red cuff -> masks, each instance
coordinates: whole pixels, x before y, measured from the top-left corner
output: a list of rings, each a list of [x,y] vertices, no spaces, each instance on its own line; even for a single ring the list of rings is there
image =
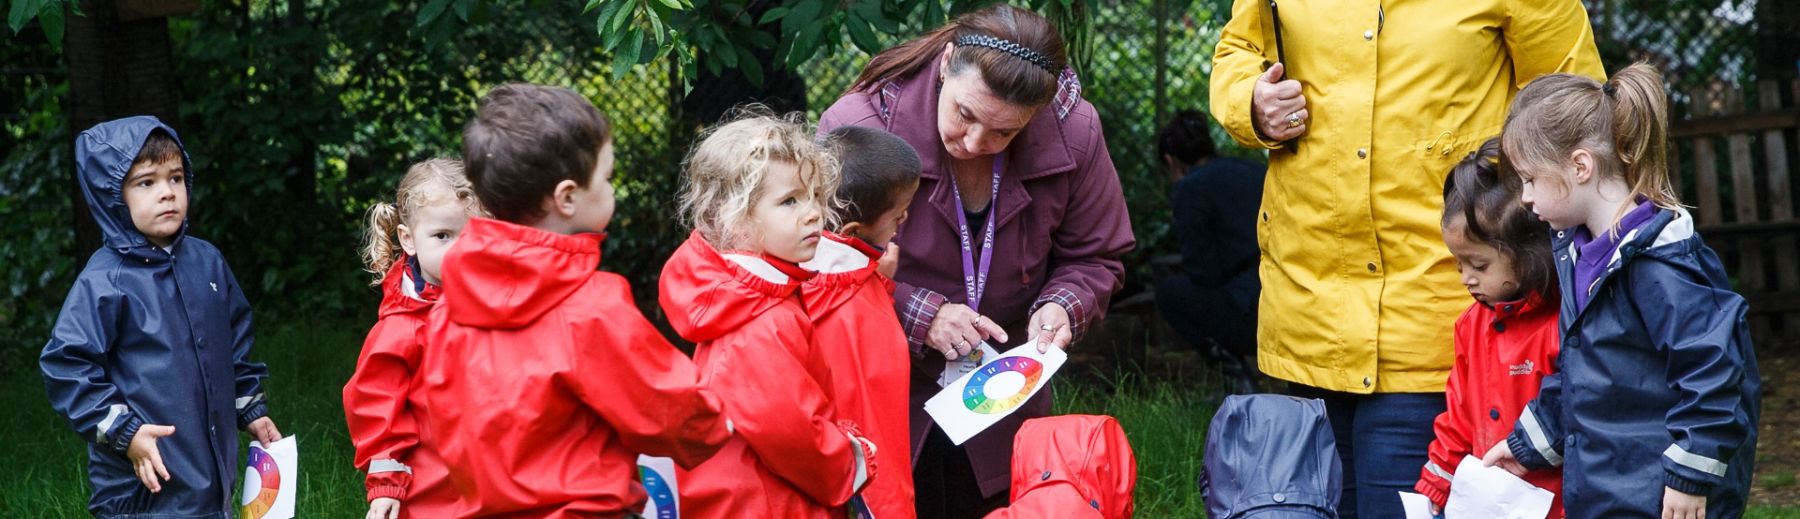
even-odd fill
[[[1422,478],[1415,485],[1414,490],[1425,496],[1440,508],[1446,505],[1447,499],[1447,491],[1439,488],[1427,480]]]
[[[412,478],[410,473],[402,471],[389,471],[372,473],[368,475],[365,481],[365,485],[367,492],[367,500],[372,501],[378,498],[390,498],[405,501]]]

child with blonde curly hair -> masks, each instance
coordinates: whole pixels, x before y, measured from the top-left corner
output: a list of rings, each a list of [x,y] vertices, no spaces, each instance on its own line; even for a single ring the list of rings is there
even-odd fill
[[[471,217],[483,215],[460,160],[434,158],[413,165],[401,179],[393,202],[381,202],[371,207],[363,255],[366,270],[375,275],[373,284],[383,289],[378,320],[367,336],[355,372],[343,389],[344,410],[355,451],[354,465],[367,472],[366,484],[370,517],[442,517],[451,514],[457,495],[449,484],[448,471],[435,449],[422,439],[414,410],[422,402],[408,391],[422,354],[429,311],[441,293],[442,259]]]
[[[828,391],[832,380],[797,291],[813,274],[797,265],[813,258],[831,212],[828,207],[838,184],[838,166],[797,115],[777,117],[759,108],[742,109],[735,120],[712,129],[688,157],[681,205],[694,231],[667,262],[661,274],[659,300],[676,332],[697,344],[695,360],[701,371],[701,384],[725,400],[737,434],[710,460],[678,475],[682,513],[699,517],[834,517],[873,476],[875,446],[850,422],[837,420]]]

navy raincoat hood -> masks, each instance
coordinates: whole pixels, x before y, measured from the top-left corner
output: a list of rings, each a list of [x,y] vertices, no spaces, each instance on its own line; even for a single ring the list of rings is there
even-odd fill
[[[1560,322],[1563,340],[1556,375],[1545,378],[1539,395],[1524,411],[1506,443],[1521,463],[1531,470],[1562,466],[1564,498],[1568,517],[1661,517],[1662,487],[1707,497],[1706,518],[1734,518],[1743,515],[1755,458],[1761,383],[1745,321],[1747,308],[1743,297],[1732,291],[1719,258],[1694,232],[1693,219],[1685,211],[1661,210],[1641,227],[1626,234],[1601,275],[1590,287],[1587,306],[1577,307],[1572,273],[1580,251],[1572,245],[1574,232],[1558,232],[1554,244],[1562,297]]]
[[[1323,401],[1264,394],[1228,396],[1213,418],[1208,430],[1203,467],[1199,482],[1209,517],[1220,519],[1335,519],[1341,491],[1342,469]]]
[[[247,359],[252,342],[250,307],[217,247],[187,235],[187,223],[167,249],[155,246],[135,227],[121,193],[123,180],[151,131],[162,130],[179,143],[177,133],[153,117],[133,117],[102,123],[82,133],[74,143],[78,178],[91,212],[104,234],[103,247],[92,255],[68,295],[40,361],[50,403],[88,443],[88,468],[92,492],[88,511],[99,517],[229,517],[239,473],[237,430],[267,413],[261,385],[267,369]],[[137,480],[126,454],[131,438],[146,424],[170,425],[176,432],[156,442],[171,479],[154,495]],[[195,175],[184,151],[185,178],[190,185]]]

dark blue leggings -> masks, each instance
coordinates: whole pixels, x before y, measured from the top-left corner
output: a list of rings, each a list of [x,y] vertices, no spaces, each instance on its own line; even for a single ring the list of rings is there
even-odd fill
[[[1428,447],[1433,438],[1432,424],[1435,417],[1446,410],[1444,393],[1382,393],[1366,395],[1338,392],[1295,384],[1290,384],[1293,396],[1322,399],[1325,403],[1344,469],[1343,492],[1339,508],[1340,519],[1381,519],[1405,517],[1398,496],[1399,491],[1411,492],[1428,457]]]

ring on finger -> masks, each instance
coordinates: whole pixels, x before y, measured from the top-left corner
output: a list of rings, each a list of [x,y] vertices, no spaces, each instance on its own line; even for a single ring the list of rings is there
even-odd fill
[[[1299,111],[1289,113],[1286,117],[1289,128],[1301,126],[1303,120]]]
[[[1040,330],[1046,332],[1050,332],[1055,331],[1053,327],[1047,324],[1045,324],[1040,326]]]

